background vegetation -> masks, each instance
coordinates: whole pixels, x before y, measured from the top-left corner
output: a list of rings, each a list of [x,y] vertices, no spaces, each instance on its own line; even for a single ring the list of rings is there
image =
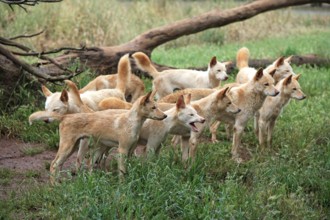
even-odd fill
[[[328,68],[318,68],[307,66],[294,67],[294,72],[303,74],[299,82],[308,97],[305,101],[292,101],[284,111],[275,129],[273,148],[263,152],[259,152],[256,139],[252,132],[252,124],[249,124],[243,141],[253,153],[253,159],[247,163],[239,165],[230,160],[230,142],[225,139],[222,126],[218,134],[221,143],[211,144],[206,141],[200,145],[196,163],[189,169],[184,169],[177,156],[178,152],[169,147],[169,142],[165,143],[160,157],[143,160],[133,157],[129,162],[129,174],[124,182],[119,183],[115,170],[115,164],[110,165],[111,172],[80,173],[72,178],[69,173],[60,186],[52,187],[46,184],[39,187],[32,187],[18,195],[14,191],[9,199],[0,202],[0,219],[21,217],[29,219],[42,218],[46,219],[65,218],[101,219],[118,218],[130,219],[134,218],[181,219],[275,219],[326,219],[330,214],[330,145],[329,88],[330,76]],[[45,29],[45,34],[21,41],[39,51],[64,46],[77,46],[82,43],[92,46],[109,46],[126,42],[138,34],[151,28],[208,11],[216,7],[225,9],[242,3],[231,1],[208,1],[208,3],[197,1],[101,1],[74,0],[50,5],[42,4],[29,9],[29,13],[25,13],[17,7],[13,13],[6,5],[1,5],[0,35],[6,37],[35,32]],[[157,48],[152,55],[152,59],[159,63],[179,67],[206,66],[211,56],[215,55],[221,60],[233,60],[238,49],[244,45],[250,49],[252,58],[274,58],[284,55],[315,53],[329,58],[330,14],[322,11],[314,13],[301,7],[266,13],[246,21],[207,31],[191,36],[184,37]],[[1,136],[20,138],[25,141],[44,142],[51,148],[56,148],[58,144],[57,124],[47,125],[39,123],[29,127],[27,119],[32,112],[43,108],[44,98],[39,94],[27,89],[30,80],[23,80],[13,95],[20,100],[20,105],[9,114],[1,114],[0,119]],[[81,87],[93,77],[93,72],[88,71],[74,79]],[[0,168],[1,179],[12,178],[13,174],[8,170]],[[63,86],[49,85],[52,90],[60,90]],[[209,140],[209,133],[205,132],[205,140]],[[234,73],[230,80],[234,80]]]

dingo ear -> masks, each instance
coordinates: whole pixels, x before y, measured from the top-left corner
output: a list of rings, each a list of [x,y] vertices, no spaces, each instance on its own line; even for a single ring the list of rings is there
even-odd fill
[[[154,98],[156,94],[157,90],[155,90],[151,91],[151,93],[149,99],[150,100],[154,100]]]
[[[270,74],[274,79],[274,77],[276,70],[275,68],[273,69],[269,72],[269,76]]]
[[[228,62],[224,62],[222,63],[226,66],[231,65],[234,63],[231,61],[226,61]]]
[[[217,61],[216,56],[213,56],[211,60],[209,65],[211,66],[209,67],[212,67],[216,65],[217,63]]]
[[[190,93],[186,95],[185,98],[185,102],[187,105],[191,103],[191,93]]]
[[[177,110],[178,109],[183,108],[187,107],[186,106],[183,95],[180,95],[176,103]]]
[[[301,75],[302,74],[297,74],[299,75],[295,75],[294,78],[294,79],[298,81]]]
[[[293,57],[292,55],[287,58],[284,60],[290,64]]]
[[[290,75],[284,79],[283,85],[289,85],[292,81],[292,75]]]
[[[284,61],[284,57],[283,56],[279,58],[275,61],[275,67],[279,67],[279,66],[283,65]]]
[[[263,77],[263,68],[259,68],[256,73],[254,77],[254,80],[257,81]]]
[[[67,103],[69,98],[68,95],[67,90],[64,89],[61,94],[60,99],[63,103]]]
[[[140,102],[141,105],[147,105],[145,104],[149,103],[152,92],[149,92],[147,95],[143,96]]]
[[[223,99],[226,95],[227,90],[228,92],[229,87],[227,87],[223,89],[219,91],[219,92],[217,96],[218,99]]]
[[[46,86],[42,85],[42,87],[41,85],[42,91],[45,97],[51,96],[53,94]]]

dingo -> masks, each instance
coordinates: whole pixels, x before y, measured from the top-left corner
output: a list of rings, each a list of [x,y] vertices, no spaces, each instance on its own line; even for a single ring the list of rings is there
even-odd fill
[[[248,64],[250,54],[248,48],[244,47],[238,50],[236,59],[237,63],[236,64],[239,70],[239,71],[236,77],[236,82],[242,84],[240,83],[245,83],[251,79],[252,79],[255,73],[256,73],[256,69],[249,67]],[[276,70],[274,74],[273,75],[274,81],[275,79],[275,84],[282,79],[292,74],[295,75],[291,66],[290,63],[292,56],[291,56],[287,58],[281,57],[279,58],[267,67],[264,71],[266,74],[270,72],[274,69]]]
[[[163,107],[169,109],[164,112],[167,116],[167,118],[161,121],[159,121],[148,119],[145,121],[141,129],[138,143],[145,146],[143,151],[144,155],[152,152],[158,155],[160,151],[161,147],[161,143],[165,140],[168,134],[188,134],[191,132],[198,132],[197,123],[204,123],[205,119],[203,117],[199,116],[195,109],[190,105],[190,96],[184,99],[182,94],[178,99],[175,105],[166,103],[168,105]],[[94,161],[96,161],[102,155],[107,153],[108,149],[104,149],[93,155],[95,156]],[[160,106],[158,107],[163,110]]]
[[[264,74],[261,67],[255,74],[253,78],[246,83],[235,86],[229,91],[229,95],[231,99],[241,110],[241,112],[235,115],[234,133],[233,138],[232,152],[233,158],[238,162],[242,162],[244,158],[241,158],[240,152],[241,148],[241,138],[245,127],[249,119],[254,116],[256,112],[260,109],[264,102],[267,96],[275,96],[279,94],[279,91],[275,88],[274,84],[274,80],[272,76],[275,72],[274,70],[268,74]]]
[[[78,140],[85,137],[92,136],[98,144],[106,143],[104,144],[112,143],[118,145],[118,150],[119,154],[118,161],[119,175],[126,173],[125,159],[124,156],[130,156],[134,150],[139,137],[140,130],[144,121],[148,118],[158,120],[162,120],[166,118],[166,115],[158,109],[153,97],[154,94],[148,93],[148,94],[139,98],[133,105],[131,109],[122,113],[113,114],[113,110],[100,111],[92,113],[80,113],[63,115],[53,112],[48,112],[46,111],[33,113],[29,119],[31,124],[35,113],[40,118],[47,118],[48,121],[56,120],[60,121],[60,140],[59,149],[55,158],[52,162],[50,167],[51,179],[51,183],[54,183],[59,170],[65,161],[72,153]]]
[[[101,75],[97,77],[80,90],[80,93],[84,93],[88,91],[95,91],[104,89],[117,88],[117,83],[119,79],[120,75],[120,69],[118,66],[118,74],[102,75]],[[145,86],[142,80],[137,76],[131,72],[131,69],[128,69],[129,73],[127,73],[129,76],[129,81],[128,79],[126,85],[125,96],[126,100],[131,102],[132,103],[136,101],[140,96],[144,95],[145,91]]]
[[[129,80],[130,68],[131,70],[128,54],[121,58],[118,64],[118,74],[116,88],[114,89],[104,89],[96,91],[88,91],[82,94],[81,95],[81,99],[87,106],[95,111],[99,110],[98,109],[98,103],[105,98],[110,96],[119,98],[125,100],[124,94],[126,89],[126,85]],[[50,112],[56,112],[61,114],[72,113],[80,112],[79,109],[73,101],[75,99],[70,94],[66,102],[64,96],[65,94],[57,92],[53,93],[45,86],[43,84],[42,91],[46,98],[45,109]]]
[[[189,150],[186,146],[182,145],[182,156],[183,162],[190,158],[194,160],[196,153],[198,142],[201,135],[205,128],[211,124],[214,120],[218,120],[224,114],[230,114],[235,115],[241,111],[231,100],[228,96],[229,87],[216,91],[209,95],[199,100],[192,102],[192,106],[197,110],[198,114],[204,117],[206,121],[206,123],[202,125],[202,124],[197,125],[199,131],[195,132],[191,132],[189,142]]]
[[[291,98],[299,100],[302,100],[306,98],[305,94],[301,90],[298,80],[301,74],[295,76],[291,75],[280,81],[276,86],[277,90],[281,93],[275,97],[267,97],[263,105],[260,109],[256,115],[256,121],[257,123],[255,129],[256,132],[259,137],[259,143],[263,150],[264,146],[265,148],[266,142],[265,138],[267,138],[267,143],[268,147],[271,147],[271,143],[273,130],[276,122],[276,120],[281,113],[283,109],[289,102]]]
[[[179,90],[187,88],[214,88],[219,86],[220,82],[228,79],[226,72],[226,63],[221,63],[217,61],[216,57],[212,58],[208,66],[208,71],[202,71],[183,69],[177,69],[165,70],[161,72],[158,72],[151,62],[148,56],[141,52],[137,52],[132,55],[138,67],[149,74],[153,77],[153,89],[157,91],[157,98],[159,99],[171,93],[176,90]]]

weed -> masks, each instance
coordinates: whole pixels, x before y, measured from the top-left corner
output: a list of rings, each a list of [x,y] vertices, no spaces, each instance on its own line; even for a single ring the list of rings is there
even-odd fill
[[[21,152],[25,155],[32,156],[42,153],[45,149],[42,147],[23,147],[21,150]]]
[[[0,168],[0,185],[4,186],[9,184],[10,180],[12,179],[15,174],[13,171],[7,168]]]

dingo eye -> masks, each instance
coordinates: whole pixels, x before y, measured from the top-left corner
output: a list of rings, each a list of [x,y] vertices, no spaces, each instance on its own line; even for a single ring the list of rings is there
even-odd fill
[[[293,88],[293,90],[297,90],[297,88]]]
[[[194,116],[194,114],[190,114],[190,116]]]
[[[157,107],[155,106],[153,106],[152,109],[153,110],[157,109]]]
[[[53,112],[58,112],[60,110],[58,109],[53,109]]]
[[[263,85],[268,86],[269,86],[269,83],[266,83]]]
[[[231,105],[233,103],[229,102],[228,101],[228,105]]]

